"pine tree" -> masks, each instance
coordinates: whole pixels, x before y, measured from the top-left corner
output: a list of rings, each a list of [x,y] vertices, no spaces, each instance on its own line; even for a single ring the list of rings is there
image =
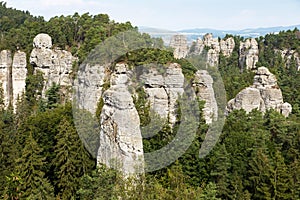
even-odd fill
[[[25,146],[22,152],[22,156],[17,161],[18,164],[16,168],[22,182],[21,184],[22,198],[33,199],[54,199],[53,192],[53,188],[49,181],[45,178],[45,174],[42,169],[45,164],[45,158],[41,156],[42,150],[38,145],[30,133],[26,139]]]

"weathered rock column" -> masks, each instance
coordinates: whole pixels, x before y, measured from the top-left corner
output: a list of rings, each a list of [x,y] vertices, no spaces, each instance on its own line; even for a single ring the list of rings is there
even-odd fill
[[[19,51],[15,53],[13,58],[12,73],[12,78],[13,98],[13,105],[16,110],[16,106],[18,99],[19,98],[20,98],[25,91],[26,82],[27,70],[26,66],[27,64],[26,57],[26,53],[24,52]]]
[[[6,107],[8,106],[10,101],[11,101],[11,94],[12,96],[10,89],[12,89],[11,84],[10,72],[12,63],[12,56],[10,51],[8,50],[4,50],[0,52],[0,82],[2,85],[4,100],[3,98],[4,104],[5,108]]]
[[[193,87],[195,88],[196,94],[199,98],[201,100],[205,101],[203,112],[204,117],[207,124],[210,124],[218,119],[218,108],[217,103],[215,97],[213,86],[213,80],[212,78],[206,70],[198,70],[195,75],[195,78],[193,82]]]
[[[100,146],[98,150],[97,161],[98,165],[101,163],[119,170],[126,176],[140,173],[144,173],[144,163],[143,150],[142,137],[140,129],[140,121],[138,113],[134,105],[132,97],[127,88],[128,77],[126,73],[127,72],[126,65],[122,64],[118,64],[115,71],[112,75],[111,82],[111,87],[103,93],[104,105],[100,117]]]

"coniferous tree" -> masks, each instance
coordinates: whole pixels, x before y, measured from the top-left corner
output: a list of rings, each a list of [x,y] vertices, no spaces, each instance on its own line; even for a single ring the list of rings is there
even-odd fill
[[[41,156],[42,150],[38,145],[30,133],[26,139],[24,150],[23,148],[21,156],[17,161],[17,165],[16,170],[19,175],[22,182],[20,187],[22,192],[21,193],[22,198],[33,199],[54,199],[53,188],[49,181],[45,178],[45,174],[42,169],[45,164],[45,158]]]
[[[74,127],[67,119],[63,118],[59,126],[58,131],[59,131],[55,138],[56,138],[57,142],[54,148],[56,155],[52,163],[55,169],[56,181],[55,180],[56,191],[62,199],[71,199],[75,198],[75,195],[79,185],[79,179],[87,170],[89,167],[94,165],[90,162],[88,154],[84,148]]]
[[[274,164],[273,163],[274,169],[271,182],[272,183],[274,192],[273,199],[291,199],[290,180],[290,176],[288,172],[288,169],[280,152],[278,150],[275,152],[275,156],[273,160]]]

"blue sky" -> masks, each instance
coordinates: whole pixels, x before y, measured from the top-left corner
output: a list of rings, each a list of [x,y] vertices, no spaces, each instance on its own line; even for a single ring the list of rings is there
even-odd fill
[[[34,15],[43,15],[46,19],[58,15],[69,15],[75,12],[82,13],[88,12],[92,14],[104,13],[108,14],[114,20],[118,22],[130,21],[134,26],[147,26],[155,28],[161,28],[171,30],[177,30],[189,28],[203,28],[226,29],[226,30],[278,26],[286,26],[300,24],[300,0],[253,0],[249,1],[233,0],[148,0],[3,0],[7,2],[7,6],[23,10],[28,10]]]

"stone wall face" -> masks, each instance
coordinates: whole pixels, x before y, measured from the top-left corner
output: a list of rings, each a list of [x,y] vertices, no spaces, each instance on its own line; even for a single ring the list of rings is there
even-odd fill
[[[2,50],[0,53],[0,81],[2,85],[4,100],[4,104],[6,108],[8,106],[10,101],[11,101],[11,81],[10,74],[12,62],[12,55],[10,51],[8,50]]]
[[[15,108],[17,103],[18,99],[20,99],[23,93],[25,93],[26,81],[27,72],[27,68],[26,53],[24,52],[19,51],[14,54],[12,68],[12,78],[13,98],[13,104]]]

